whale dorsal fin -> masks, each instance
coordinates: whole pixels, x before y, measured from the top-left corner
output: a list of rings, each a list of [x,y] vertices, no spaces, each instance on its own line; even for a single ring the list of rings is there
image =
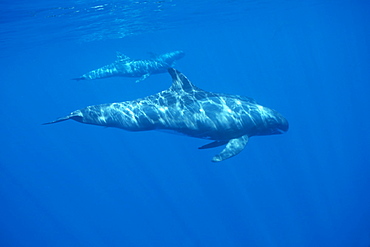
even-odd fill
[[[172,68],[169,68],[168,71],[169,72],[171,76],[173,81],[171,86],[169,90],[180,91],[190,92],[195,91],[204,91],[200,89],[199,89],[188,80],[187,77],[180,72]]]
[[[159,54],[152,52],[147,52],[150,58],[154,60],[158,59],[160,56]]]
[[[116,53],[117,55],[117,61],[122,62],[126,62],[130,60],[131,60],[128,56],[123,54],[123,53],[117,51]]]
[[[240,153],[245,147],[248,142],[248,138],[249,139],[247,135],[245,135],[238,138],[232,139],[228,142],[225,148],[224,148],[220,154],[214,156],[212,160],[212,162],[219,162],[232,157]]]

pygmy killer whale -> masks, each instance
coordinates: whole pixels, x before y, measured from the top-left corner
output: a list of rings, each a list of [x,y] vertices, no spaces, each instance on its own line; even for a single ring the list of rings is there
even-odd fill
[[[213,157],[212,162],[219,162],[234,156],[241,152],[251,136],[281,134],[288,130],[288,121],[276,111],[260,105],[253,99],[242,96],[208,92],[196,87],[181,73],[170,67],[168,71],[172,78],[173,82],[170,88],[159,93],[143,98],[134,100],[108,104],[94,105],[75,111],[66,116],[45,124],[50,124],[72,119],[81,123],[119,128],[130,131],[165,130],[170,130],[193,137],[214,140],[210,143],[205,145],[199,149],[213,148],[223,145],[227,145],[220,153]]]
[[[117,76],[128,77],[140,77],[136,82],[142,81],[148,77],[152,74],[165,73],[169,67],[173,67],[175,61],[181,59],[186,54],[182,51],[176,51],[158,55],[152,55],[152,59],[142,60],[134,60],[125,55],[121,53],[117,52],[117,60],[112,63],[95,70],[93,70],[85,74],[78,78],[74,78],[74,80],[88,80],[105,78]]]

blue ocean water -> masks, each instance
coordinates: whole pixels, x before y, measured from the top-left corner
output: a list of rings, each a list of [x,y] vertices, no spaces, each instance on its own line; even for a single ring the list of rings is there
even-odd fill
[[[0,100],[1,104],[0,193],[0,246],[249,246],[278,247],[283,246],[370,247],[370,164],[369,153],[370,31],[370,2],[358,0],[321,1],[315,0],[304,1],[204,0],[194,2],[182,0],[154,1],[147,0],[103,1],[20,0],[0,2]],[[172,84],[169,74],[154,75],[139,84],[132,78],[113,78],[89,81],[74,81],[70,79],[112,62],[119,51],[133,58],[148,58],[150,52],[163,53],[182,49],[187,55],[175,64],[196,86],[208,91],[250,96],[266,106],[276,109],[289,120],[290,128],[287,134],[252,138],[243,152],[232,158],[216,164],[209,161],[221,148],[202,150],[196,149],[209,141],[152,131],[135,133],[83,124],[72,121],[46,126],[42,124],[89,105],[137,99],[166,89]]]

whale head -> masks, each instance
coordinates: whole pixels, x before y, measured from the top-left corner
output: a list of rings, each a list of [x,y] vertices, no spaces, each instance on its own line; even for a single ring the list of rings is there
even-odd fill
[[[160,59],[167,63],[168,64],[172,65],[175,61],[180,59],[184,57],[185,55],[186,54],[182,51],[173,51],[175,52],[171,52],[161,55],[160,54]]]
[[[185,55],[186,54],[182,51],[174,51],[176,52],[171,52],[170,55],[170,57],[171,55],[173,59],[178,60],[184,57]]]
[[[263,128],[259,134],[260,135],[267,135],[282,134],[288,131],[289,127],[289,124],[287,120],[281,114],[274,110],[266,107],[263,107],[263,112],[262,116],[264,124],[260,126],[263,126]]]

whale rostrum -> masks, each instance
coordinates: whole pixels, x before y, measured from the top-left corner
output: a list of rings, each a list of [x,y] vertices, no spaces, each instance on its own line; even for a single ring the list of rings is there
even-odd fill
[[[170,88],[159,93],[136,100],[90,106],[73,112],[66,116],[45,124],[50,124],[72,119],[82,123],[102,126],[119,128],[129,131],[170,130],[193,137],[211,140],[214,141],[199,148],[206,149],[226,145],[224,149],[211,160],[215,162],[219,162],[239,154],[245,147],[251,136],[282,134],[289,129],[288,121],[276,111],[261,105],[251,98],[242,96],[208,92],[193,85],[182,73],[170,67],[168,71],[172,78],[173,82]]]

